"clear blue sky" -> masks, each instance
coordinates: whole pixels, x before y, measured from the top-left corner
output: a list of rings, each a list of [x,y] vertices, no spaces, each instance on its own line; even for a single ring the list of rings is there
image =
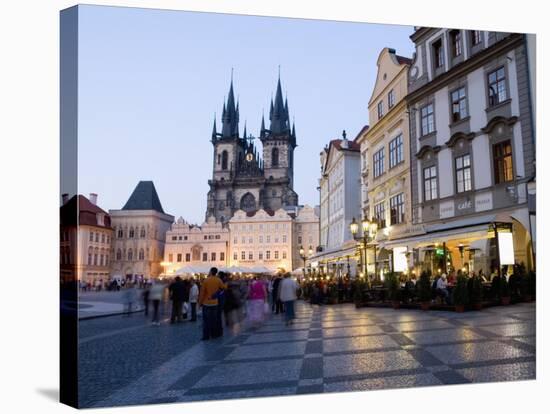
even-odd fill
[[[105,209],[121,209],[139,180],[153,180],[165,211],[192,222],[202,223],[206,207],[207,181],[211,176],[213,146],[210,142],[214,112],[219,128],[223,101],[228,92],[231,70],[233,66],[235,92],[240,101],[241,134],[246,119],[248,132],[258,136],[263,111],[268,115],[270,100],[275,91],[279,64],[283,91],[288,97],[290,115],[295,118],[298,147],[295,152],[295,187],[301,204],[318,205],[319,153],[329,140],[340,137],[344,128],[352,139],[368,121],[367,104],[375,81],[377,56],[383,47],[392,47],[401,55],[412,57],[413,45],[409,38],[413,27],[278,18],[93,6],[80,6],[79,31],[79,192],[86,195],[91,192],[99,193],[99,205]]]

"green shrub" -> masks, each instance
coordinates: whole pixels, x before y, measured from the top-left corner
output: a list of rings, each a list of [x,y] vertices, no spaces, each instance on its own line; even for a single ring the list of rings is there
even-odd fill
[[[510,297],[510,290],[508,281],[507,281],[505,276],[504,275],[500,277],[499,284],[499,293],[500,297]]]
[[[420,302],[427,302],[431,300],[432,293],[431,290],[431,275],[429,271],[423,271],[421,274],[419,279],[417,283],[418,295]]]
[[[388,289],[388,299],[391,301],[400,301],[400,287],[399,278],[397,274],[393,272],[391,272],[386,275],[384,282],[385,287]]]
[[[468,285],[468,280],[467,276],[461,275],[457,277],[456,285],[453,290],[453,303],[456,305],[460,305],[465,306],[468,302],[468,290],[467,283]]]
[[[472,290],[471,294],[470,301],[473,304],[481,303],[483,298],[483,289],[482,278],[478,276],[473,276],[472,281]]]

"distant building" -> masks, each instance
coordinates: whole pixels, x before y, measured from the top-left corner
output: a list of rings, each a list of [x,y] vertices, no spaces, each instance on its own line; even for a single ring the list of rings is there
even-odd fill
[[[114,230],[112,247],[114,256],[111,265],[112,276],[117,276],[129,279],[158,277],[162,272],[161,263],[163,259],[166,234],[174,220],[173,216],[165,213],[163,209],[154,185],[152,181],[140,181],[125,205],[121,210],[109,210]]]
[[[302,256],[300,254],[300,249],[303,248],[306,258],[312,256],[317,252],[319,244],[319,208],[306,205],[297,209],[298,212],[293,221],[293,245],[292,249],[293,255],[293,267],[294,269],[302,267],[304,265]]]
[[[238,209],[249,213],[262,209],[275,211],[286,206],[298,206],[298,195],[293,191],[294,150],[296,146],[295,126],[290,124],[288,101],[283,98],[281,83],[279,78],[276,91],[275,102],[271,102],[269,116],[270,122],[269,129],[266,128],[263,116],[259,138],[262,143],[263,155],[262,157],[254,144],[254,137],[246,132],[246,126],[241,137],[239,129],[239,103],[235,101],[232,81],[231,83],[227,103],[224,103],[222,115],[222,130],[218,133],[215,119],[211,139],[214,148],[212,178],[209,182],[206,217],[214,216],[217,221],[226,223]]]
[[[91,193],[89,199],[82,195],[74,196],[69,200],[67,194],[63,195],[63,204],[61,208],[60,261],[62,279],[71,281],[75,278],[80,281],[93,283],[98,280],[109,281],[111,256],[110,249],[113,231],[109,214],[97,206],[97,194]]]
[[[182,267],[186,265],[204,265],[222,267],[228,265],[229,233],[229,229],[220,222],[216,222],[212,215],[207,221],[200,226],[187,223],[181,216],[176,223],[172,224],[171,229],[166,234],[164,257],[165,266],[164,273],[169,276]]]
[[[321,177],[319,181],[320,193],[320,245],[322,252],[318,253],[310,259],[313,266],[329,267],[339,274],[348,273],[348,263],[350,273],[355,273],[356,263],[355,253],[356,245],[350,230],[350,224],[361,208],[361,180],[360,145],[355,141],[348,140],[344,130],[343,139],[333,139],[320,155],[321,167]],[[360,134],[364,132],[369,127],[364,127]]]
[[[291,271],[293,266],[292,259],[293,242],[292,230],[294,218],[283,209],[275,211],[266,211],[261,209],[256,212],[246,212],[242,210],[238,210],[229,221],[230,239],[230,255],[229,259],[231,266],[250,267],[263,266],[273,271],[283,270]]]

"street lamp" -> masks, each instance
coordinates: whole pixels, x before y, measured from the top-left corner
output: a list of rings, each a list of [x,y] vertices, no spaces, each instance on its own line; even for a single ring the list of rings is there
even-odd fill
[[[304,276],[305,278],[306,270],[305,271],[306,264],[306,258],[305,251],[302,244],[301,244],[299,252],[301,259],[302,257],[303,263],[303,270]]]

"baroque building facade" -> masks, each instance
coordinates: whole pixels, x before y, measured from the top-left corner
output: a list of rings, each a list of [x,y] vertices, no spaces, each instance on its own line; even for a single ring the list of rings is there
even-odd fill
[[[126,203],[121,210],[109,210],[114,230],[112,249],[111,273],[113,277],[135,280],[140,277],[147,278],[154,278],[159,276],[163,270],[161,264],[163,259],[166,234],[174,220],[173,216],[165,213],[163,209],[154,185],[152,181],[140,181]]]
[[[446,268],[449,263],[455,268],[465,265],[474,270],[482,269],[489,271],[502,263],[496,235],[502,225],[501,231],[514,235],[509,240],[513,245],[513,261],[525,263],[529,269],[533,263],[527,185],[535,176],[535,146],[533,102],[528,47],[528,35],[510,33],[418,27],[411,36],[417,50],[409,71],[409,92],[407,99],[410,115],[411,154],[412,222],[422,225],[425,233],[430,234],[429,241],[418,235],[413,246],[420,249],[420,261],[433,254],[434,241],[453,257],[442,261],[440,267]]]
[[[222,112],[222,130],[218,133],[215,119],[211,139],[213,146],[213,167],[212,178],[208,183],[210,188],[207,198],[206,220],[211,216],[223,223],[227,223],[237,210],[252,212],[262,209],[275,211],[281,208],[298,205],[298,196],[293,189],[294,161],[294,150],[296,146],[295,127],[290,125],[288,101],[283,99],[281,83],[278,79],[275,101],[271,101],[269,117],[270,123],[269,129],[266,128],[263,115],[259,138],[262,144],[261,156],[254,142],[256,138],[246,132],[246,124],[241,137],[239,129],[239,103],[235,101],[233,85],[231,81],[228,97]]]

